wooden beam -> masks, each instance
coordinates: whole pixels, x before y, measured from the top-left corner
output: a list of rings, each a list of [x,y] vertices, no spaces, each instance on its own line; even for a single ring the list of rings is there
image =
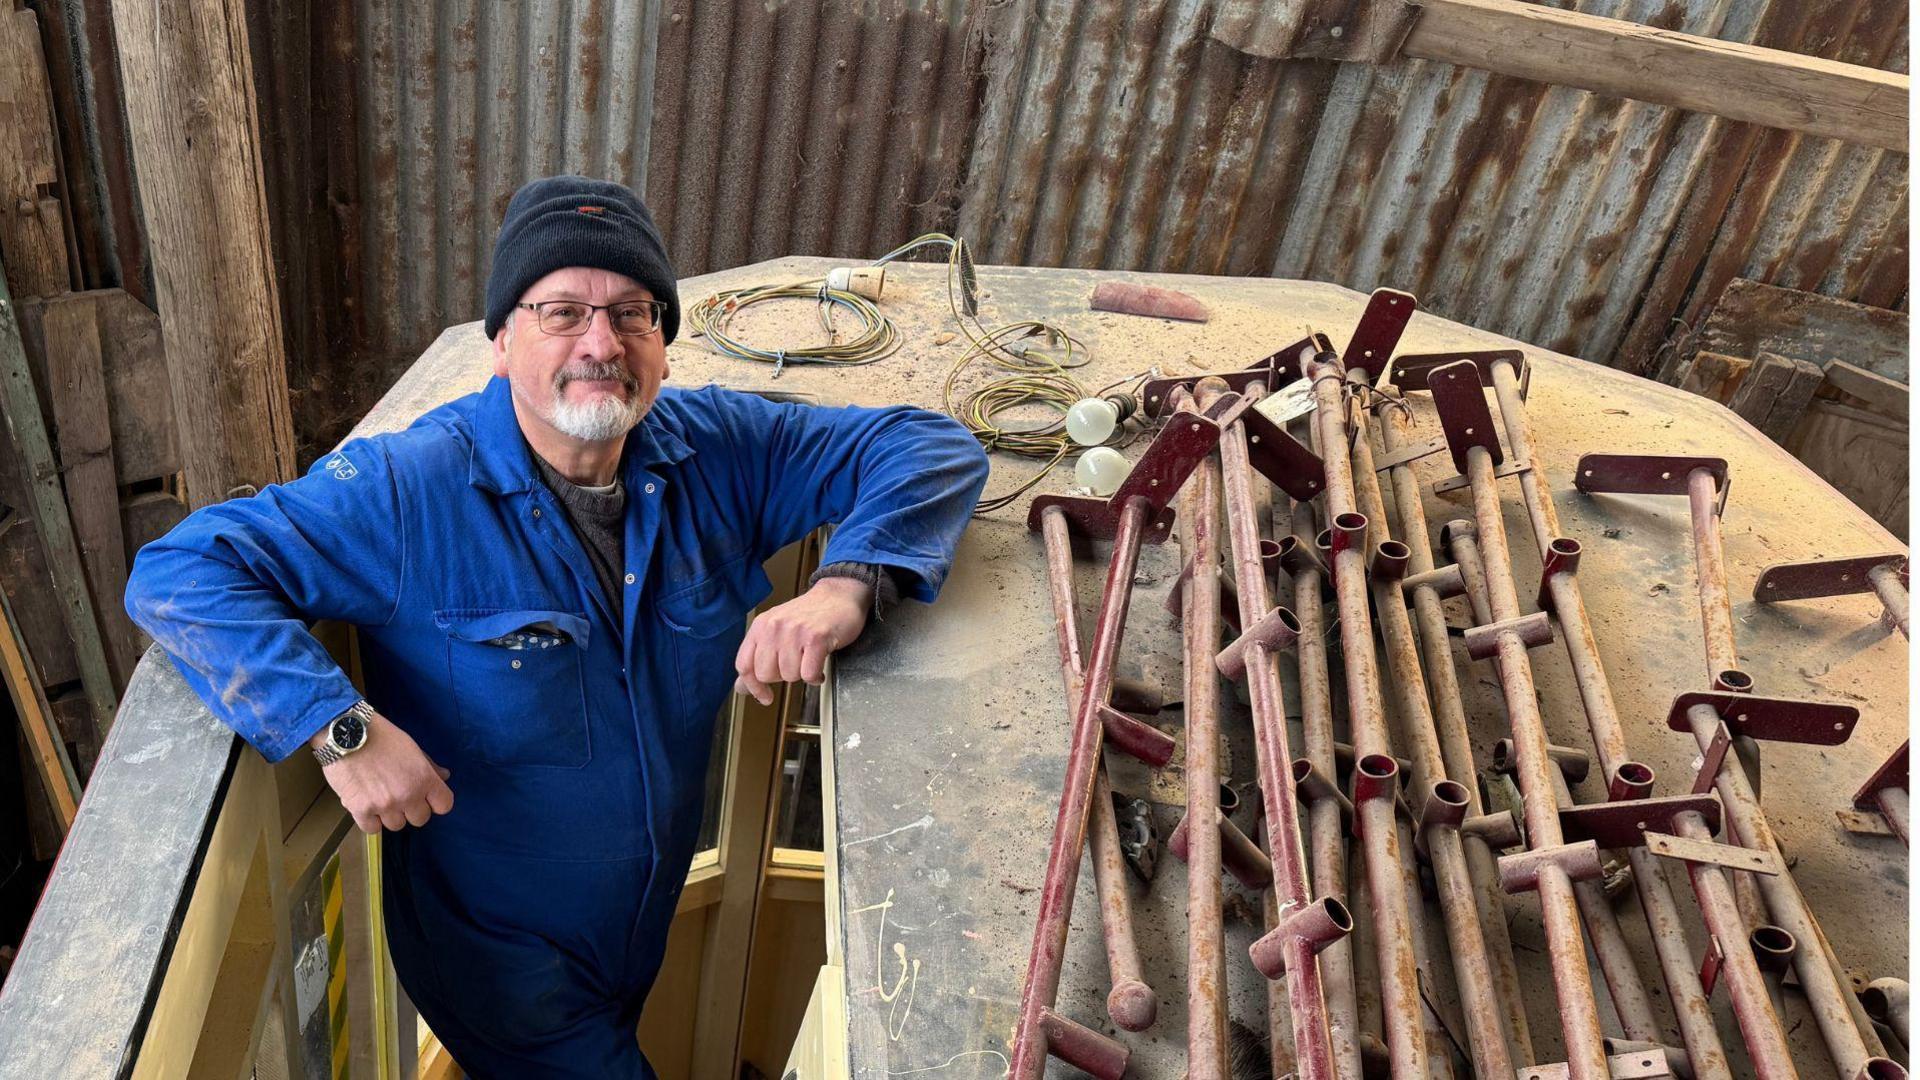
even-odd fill
[[[0,7],[0,250],[8,259],[5,272],[11,290],[21,298],[50,296],[68,290],[70,276],[63,217],[59,202],[47,194],[58,183],[58,162],[54,137],[52,105],[36,14],[30,9],[12,10]]]
[[[117,707],[117,693],[105,652],[41,409],[28,365],[15,306],[0,273],[0,410],[23,468],[32,520],[45,552],[55,589],[62,603],[62,612],[75,647],[81,679],[94,708],[98,726],[103,733],[110,728]]]
[[[1847,362],[1835,360],[1828,363],[1825,370],[1827,386],[1865,402],[1875,409],[1903,422],[1908,421],[1910,392],[1906,384],[1890,379]]]
[[[1695,354],[1693,361],[1678,383],[1681,389],[1724,403],[1728,400],[1742,378],[1752,366],[1753,360],[1704,350]]]
[[[297,475],[285,352],[265,196],[245,7],[236,0],[181,0],[161,6],[140,0],[115,0],[112,7],[136,175],[156,273],[156,300],[166,339],[165,350],[190,506],[221,501],[242,486],[262,487]]]
[[[1406,39],[1403,54],[1549,83],[1903,152],[1907,148],[1908,77],[1903,74],[1650,27],[1635,23],[1512,0],[1422,0],[1423,13]]]
[[[76,540],[116,687],[124,687],[147,642],[124,611],[123,601],[128,571],[114,459],[102,331],[94,294],[72,294],[65,297],[22,305],[22,319],[45,359],[46,387],[55,427],[55,440]]]
[[[1728,404],[1731,409],[1776,442],[1784,445],[1799,422],[1814,394],[1825,380],[1825,372],[1820,366],[1807,361],[1762,352]]]

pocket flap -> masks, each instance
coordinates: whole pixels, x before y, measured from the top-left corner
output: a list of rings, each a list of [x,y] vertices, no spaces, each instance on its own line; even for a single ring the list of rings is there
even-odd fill
[[[584,614],[543,610],[511,610],[476,608],[441,610],[435,613],[436,625],[455,639],[476,643],[487,642],[529,627],[546,623],[568,635],[578,646],[585,649],[589,638],[589,623]]]
[[[658,601],[655,607],[663,621],[673,630],[701,638],[714,637],[732,628],[744,625],[746,614],[772,591],[772,584],[761,565],[752,561],[732,564],[697,584]]]

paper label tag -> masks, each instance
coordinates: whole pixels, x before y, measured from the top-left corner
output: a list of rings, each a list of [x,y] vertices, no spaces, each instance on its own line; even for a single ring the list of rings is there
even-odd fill
[[[1254,407],[1276,426],[1283,427],[1292,420],[1313,412],[1316,406],[1311,379],[1302,378],[1262,398]]]

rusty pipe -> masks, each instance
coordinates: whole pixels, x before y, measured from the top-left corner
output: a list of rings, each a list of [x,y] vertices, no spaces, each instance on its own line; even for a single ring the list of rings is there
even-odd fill
[[[1216,828],[1219,835],[1221,867],[1249,890],[1257,891],[1271,887],[1273,879],[1272,864],[1265,852],[1221,811],[1216,811]],[[1184,816],[1166,842],[1169,853],[1182,862],[1188,862],[1191,832],[1189,825],[1191,819]]]
[[[1553,861],[1539,867],[1535,879],[1560,1011],[1571,1080],[1607,1080],[1609,1073],[1574,889],[1574,879],[1563,862]],[[1516,779],[1523,793],[1527,839],[1533,852],[1565,849],[1553,784],[1556,771],[1549,757],[1527,649],[1516,631],[1500,633],[1496,663],[1516,750]],[[1467,447],[1467,466],[1479,542],[1484,547],[1488,603],[1496,623],[1508,623],[1522,615],[1511,573],[1511,564],[1492,457],[1483,445]]]
[[[1899,564],[1889,563],[1874,568],[1868,572],[1867,577],[1876,595],[1885,608],[1885,618],[1905,636],[1910,638],[1908,611],[1908,590],[1901,576]]]
[[[1277,926],[1254,945],[1257,964],[1264,949],[1279,953],[1289,985],[1288,998],[1296,1068],[1304,1079],[1334,1077],[1331,1034],[1317,956],[1327,943],[1305,936],[1300,919],[1309,909],[1341,915],[1350,930],[1351,922],[1339,898],[1313,898],[1308,885],[1307,868],[1291,765],[1293,759],[1276,663],[1277,653],[1260,639],[1247,645],[1246,679],[1277,905]],[[1218,445],[1230,551],[1237,582],[1242,625],[1251,626],[1272,607],[1263,566],[1251,468],[1243,423],[1229,424]],[[1202,384],[1200,405],[1207,408],[1219,391]],[[1262,969],[1273,978],[1272,964]]]
[[[1863,1005],[1871,1018],[1885,1024],[1903,1043],[1908,1042],[1909,1026],[1909,986],[1906,980],[1895,978],[1882,978],[1871,981],[1862,993]]]
[[[1775,924],[1793,936],[1798,944],[1792,965],[1836,1067],[1843,1076],[1859,1076],[1871,1069],[1882,1075],[1906,1075],[1888,1060],[1863,1013],[1857,1019],[1853,1010],[1858,1008],[1811,913],[1789,872],[1776,875],[1758,875],[1759,887]],[[1777,860],[1784,860],[1743,768],[1723,762],[1714,785],[1722,800],[1728,833],[1742,845],[1770,853]],[[1723,721],[1711,706],[1701,705],[1688,710],[1687,720],[1702,754],[1706,753]]]
[[[1097,895],[1101,910],[1103,941],[1108,958],[1111,988],[1107,1001],[1108,1013],[1115,1025],[1127,1031],[1141,1032],[1152,1025],[1157,1015],[1158,997],[1144,979],[1135,936],[1125,865],[1119,842],[1111,792],[1103,763],[1097,774],[1092,795],[1091,848]]]
[[[1625,1034],[1634,1041],[1658,1041],[1661,1034],[1644,982],[1613,907],[1599,881],[1578,880],[1573,884],[1576,904],[1589,934],[1590,944]],[[1472,527],[1453,521],[1444,530],[1468,588],[1467,594],[1475,621],[1485,625],[1495,622],[1488,593],[1487,572]],[[1548,771],[1557,810],[1574,804],[1564,771],[1556,766]],[[1517,772],[1514,741],[1508,738],[1495,745],[1495,766],[1505,772]]]
[[[1602,773],[1610,778],[1620,776],[1633,764],[1576,572],[1581,545],[1564,535],[1533,443],[1531,427],[1513,360],[1499,357],[1492,365],[1491,378],[1510,455],[1527,467],[1519,476],[1524,505],[1546,572],[1542,590],[1545,605],[1553,616],[1570,664]],[[1731,1080],[1732,1074],[1710,1005],[1700,985],[1680,917],[1680,909],[1657,857],[1641,846],[1626,853],[1654,949],[1692,1069],[1703,1080]]]
[[[1756,1076],[1766,1080],[1798,1076],[1772,995],[1759,965],[1725,870],[1717,865],[1689,861],[1686,865],[1707,928],[1723,955],[1721,977],[1727,984],[1734,1011]],[[1676,815],[1673,824],[1676,835],[1693,840],[1711,841],[1713,833],[1700,813],[1690,812]]]
[[[1071,1053],[1099,1065],[1111,1065],[1117,1057],[1123,1072],[1128,1054],[1124,1045],[1109,1039],[1118,1052],[1084,1036],[1097,1034],[1054,1012],[1082,851],[1085,847],[1092,792],[1101,762],[1102,726],[1097,707],[1106,699],[1125,622],[1147,515],[1145,499],[1134,499],[1120,509],[1105,584],[1078,701],[1073,703],[1072,738],[1062,795],[1052,836],[1020,1006],[1009,1074],[1017,1080],[1040,1080],[1049,1054]],[[1071,550],[1064,511],[1049,509],[1043,515],[1050,581],[1063,581],[1070,597],[1072,574]],[[1062,633],[1063,671],[1067,671],[1066,636]],[[1077,1067],[1094,1071],[1078,1060]]]
[[[1403,576],[1409,554],[1402,544],[1388,549],[1388,516],[1379,478],[1374,467],[1367,411],[1360,407],[1349,412],[1350,449],[1356,504],[1368,523],[1360,538],[1369,556],[1369,572],[1390,575],[1396,582]],[[1410,822],[1396,815],[1397,846],[1418,978],[1429,984],[1437,984],[1439,967],[1434,936],[1429,930],[1415,858],[1416,849],[1422,847]],[[1437,1009],[1423,999],[1422,1020],[1429,1075],[1437,1080],[1450,1080],[1453,1071],[1449,1045],[1452,1039]],[[1424,693],[1424,685],[1404,683],[1387,670],[1384,681],[1393,688],[1395,706],[1389,713],[1405,721],[1407,696]],[[1343,375],[1355,393],[1365,393],[1368,372],[1358,367],[1348,367]],[[1384,655],[1375,664],[1387,665]]]
[[[1784,1020],[1785,1014],[1783,978],[1791,968],[1793,955],[1797,950],[1797,943],[1790,933],[1779,927],[1768,924],[1754,928],[1748,936],[1749,946],[1760,969],[1776,1015]]]
[[[1696,580],[1710,684],[1718,688],[1741,690],[1752,687],[1751,678],[1740,670],[1735,643],[1718,513],[1718,483],[1710,469],[1696,468],[1688,475],[1688,494],[1695,549]]]
[[[1549,743],[1547,749],[1548,755],[1568,783],[1573,784],[1583,782],[1590,773],[1592,764],[1589,754],[1578,748]],[[1494,769],[1503,772],[1511,772],[1514,768],[1514,744],[1512,738],[1503,738],[1495,741],[1492,750],[1490,763]]]
[[[1506,1076],[1514,1072],[1511,1041],[1483,931],[1483,926],[1458,829],[1470,805],[1465,786],[1447,777],[1414,631],[1400,584],[1413,556],[1410,547],[1398,541],[1384,538],[1375,546],[1371,584],[1375,610],[1380,616],[1387,676],[1400,689],[1401,717],[1414,764],[1415,802],[1423,802],[1416,839],[1427,852],[1434,870],[1475,1076]],[[1354,442],[1354,475],[1373,478],[1371,451],[1363,426]],[[1375,535],[1386,536],[1384,521]]]
[[[1871,797],[1872,801],[1895,834],[1905,843],[1909,841],[1909,790],[1903,786],[1889,786],[1876,790]]]
[[[1140,1031],[1150,1027],[1157,1014],[1158,997],[1145,981],[1136,942],[1124,860],[1120,849],[1109,782],[1103,760],[1095,775],[1091,802],[1090,845],[1102,920],[1103,942],[1108,956],[1111,987],[1108,1002],[1109,1017],[1123,1030]],[[1080,650],[1072,572],[1072,549],[1064,514],[1054,510],[1043,516],[1043,540],[1047,547],[1050,597],[1053,607],[1063,681],[1071,708],[1077,713],[1084,695],[1084,669]]]
[[[1431,693],[1433,722],[1445,775],[1463,784],[1469,796],[1468,821],[1486,820],[1477,785],[1478,770],[1456,670],[1442,600],[1464,592],[1467,586],[1456,564],[1436,571],[1420,481],[1410,462],[1387,469],[1396,512],[1411,556],[1408,565],[1410,576],[1402,583],[1412,601]],[[1529,1063],[1533,1060],[1531,1037],[1505,913],[1505,895],[1499,888],[1495,850],[1486,831],[1466,828],[1461,839],[1485,944],[1514,1062]],[[1389,454],[1412,441],[1412,422],[1406,410],[1394,406],[1390,396],[1378,409],[1382,446]],[[1509,813],[1504,819],[1512,833],[1511,843],[1518,844],[1517,824]]]
[[[1357,512],[1353,469],[1345,448],[1349,444],[1344,370],[1331,353],[1322,353],[1305,365],[1317,404],[1312,417],[1326,472],[1325,495],[1327,514],[1333,530],[1333,581],[1338,609],[1352,739],[1359,755],[1390,754],[1382,692],[1374,657],[1365,573],[1365,549],[1353,537],[1366,531],[1367,520]],[[1403,882],[1394,801],[1390,798],[1354,802],[1370,899],[1387,1045],[1395,1076],[1416,1076],[1428,1068],[1423,1004],[1419,995],[1411,916]]]
[[[1754,896],[1763,904],[1773,923],[1792,935],[1798,944],[1793,963],[1832,1059],[1843,1076],[1885,1072],[1891,1064],[1859,1001],[1846,989],[1846,977],[1789,871],[1776,875],[1741,875],[1736,881],[1748,890],[1743,907],[1746,930],[1757,924]],[[1696,469],[1688,476],[1688,492],[1696,561],[1696,580],[1709,672],[1715,687],[1742,692],[1752,689],[1752,679],[1737,666],[1723,556],[1716,483],[1708,470]],[[1785,863],[1765,817],[1750,772],[1737,757],[1731,763],[1723,759],[1714,783],[1725,805],[1729,835],[1742,845],[1766,851]],[[1704,755],[1723,722],[1711,706],[1700,705],[1688,710],[1687,719]]]
[[[1144,978],[1135,936],[1125,868],[1119,843],[1109,783],[1103,761],[1096,774],[1092,799],[1091,846],[1097,893],[1101,908],[1103,941],[1108,957],[1111,987],[1108,999],[1108,1015],[1119,1028],[1138,1032],[1151,1026],[1157,1014],[1158,998]],[[1055,512],[1043,517],[1043,538],[1048,547],[1050,592],[1058,637],[1063,679],[1071,708],[1077,712],[1083,693],[1084,673],[1081,661],[1071,566],[1071,545],[1063,516]],[[1067,571],[1063,574],[1051,573],[1056,564]]]
[[[1219,679],[1212,659],[1220,637],[1221,587],[1217,525],[1219,513],[1219,467],[1211,456],[1197,467],[1180,496],[1179,517],[1188,572],[1181,603],[1187,736],[1188,819],[1219,813]],[[1188,844],[1188,907],[1187,1019],[1189,1074],[1193,1080],[1227,1080],[1228,1048],[1225,950],[1220,876],[1222,867],[1221,837],[1216,831]],[[1192,399],[1183,390],[1175,406],[1189,407]]]
[[[1614,910],[1599,881],[1599,863],[1594,862],[1592,878],[1575,878],[1572,887],[1575,906],[1587,930],[1590,944],[1625,1034],[1634,1041],[1658,1041],[1661,1034],[1645,985]],[[1466,523],[1454,521],[1442,530],[1467,586],[1467,595],[1475,622],[1485,625],[1494,622],[1488,585],[1488,572],[1478,547],[1475,530]],[[1559,809],[1574,805],[1566,779],[1557,766],[1546,769],[1554,800],[1556,820]],[[1508,769],[1518,776],[1517,763],[1509,762]],[[1503,874],[1507,873],[1508,859],[1499,862]],[[1509,756],[1516,744],[1508,740]],[[1534,878],[1530,871],[1526,879],[1530,884]]]
[[[1313,553],[1312,537],[1318,532],[1311,503],[1289,499],[1287,537],[1302,554],[1287,570],[1291,576],[1293,606],[1300,628],[1295,653],[1300,705],[1304,772],[1295,765],[1296,790],[1306,791],[1308,840],[1311,880],[1314,897],[1344,897],[1347,890],[1347,825],[1353,810],[1332,780],[1337,767],[1324,610],[1324,578],[1328,567]],[[1362,1064],[1352,938],[1348,937],[1331,944],[1320,956],[1336,1075],[1342,1080],[1360,1080]],[[1309,776],[1325,780],[1325,788],[1312,792],[1302,785]],[[1283,561],[1289,547],[1283,539]]]

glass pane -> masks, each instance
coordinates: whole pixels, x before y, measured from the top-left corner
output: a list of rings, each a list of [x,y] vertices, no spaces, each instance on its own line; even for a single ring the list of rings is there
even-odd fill
[[[823,821],[818,716],[820,688],[808,686],[801,713],[787,729],[780,779],[779,806],[773,841],[775,847],[818,851],[823,849]]]
[[[730,695],[715,717],[710,758],[706,779],[703,811],[696,852],[717,849],[725,803],[724,797],[728,778],[728,757],[732,724],[731,720],[734,697]]]

